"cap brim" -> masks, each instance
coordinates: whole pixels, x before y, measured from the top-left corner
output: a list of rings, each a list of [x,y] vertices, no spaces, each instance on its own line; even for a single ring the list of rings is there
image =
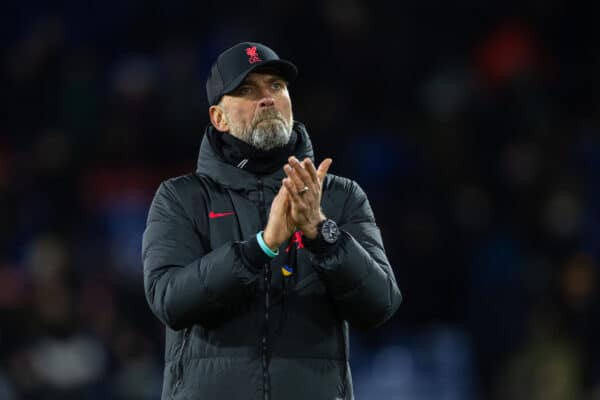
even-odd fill
[[[286,60],[280,60],[272,60],[252,65],[245,71],[229,83],[223,90],[224,95],[232,92],[245,80],[248,75],[258,69],[266,68],[270,68],[280,73],[283,78],[288,82],[294,81],[298,74],[298,69],[294,64]]]

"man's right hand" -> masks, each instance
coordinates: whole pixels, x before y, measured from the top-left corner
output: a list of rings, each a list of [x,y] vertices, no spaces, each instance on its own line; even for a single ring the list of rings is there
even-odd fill
[[[263,234],[263,238],[266,244],[270,249],[275,250],[279,248],[281,244],[290,238],[297,228],[291,218],[290,209],[291,211],[289,196],[284,186],[282,185],[278,193],[273,200],[267,224]]]

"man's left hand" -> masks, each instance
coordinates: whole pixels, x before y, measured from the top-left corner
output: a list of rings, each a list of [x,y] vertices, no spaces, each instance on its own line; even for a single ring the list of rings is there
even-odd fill
[[[291,203],[291,216],[297,227],[301,230],[308,239],[315,239],[317,236],[317,225],[326,218],[321,209],[322,185],[325,177],[329,168],[332,163],[332,159],[328,158],[321,162],[317,170],[309,158],[304,159],[301,163],[296,157],[289,157],[289,164],[284,165],[284,170],[287,176],[282,182],[287,190]]]

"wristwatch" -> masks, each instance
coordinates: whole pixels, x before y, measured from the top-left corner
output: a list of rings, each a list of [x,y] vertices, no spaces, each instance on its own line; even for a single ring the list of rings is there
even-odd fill
[[[339,237],[339,230],[337,225],[334,221],[330,219],[326,219],[321,222],[317,225],[317,229],[318,235],[317,239],[321,239],[328,244],[335,244]]]
[[[305,246],[311,251],[315,253],[320,253],[325,252],[332,248],[338,241],[340,234],[340,232],[336,222],[331,219],[326,219],[317,224],[317,236],[314,240],[305,239]]]

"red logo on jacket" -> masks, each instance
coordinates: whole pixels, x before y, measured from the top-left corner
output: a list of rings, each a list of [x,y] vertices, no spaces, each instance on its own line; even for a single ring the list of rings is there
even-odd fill
[[[254,46],[246,48],[246,53],[248,57],[248,62],[251,64],[258,63],[256,62],[261,62],[262,60],[259,55],[258,55],[256,46]]]
[[[231,215],[234,215],[234,212],[228,212],[216,213],[212,211],[210,211],[209,214],[209,218],[212,219],[223,217]]]

